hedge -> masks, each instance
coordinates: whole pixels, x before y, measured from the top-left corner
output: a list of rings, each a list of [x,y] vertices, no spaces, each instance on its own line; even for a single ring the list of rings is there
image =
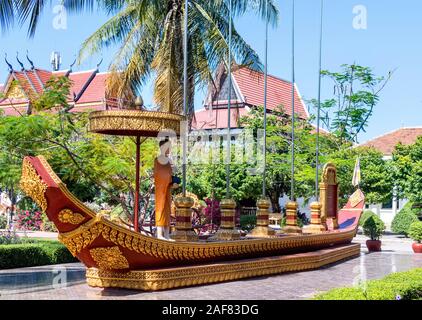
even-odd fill
[[[317,295],[314,299],[317,300],[418,300],[422,299],[422,268],[414,269],[406,272],[394,273],[380,280],[374,280],[366,282],[366,289],[354,287],[342,288],[334,289],[325,293]]]
[[[33,243],[35,241],[25,241],[25,243],[20,244],[0,245],[0,269],[5,269],[37,266],[57,264],[77,262],[77,259],[73,257],[66,247],[57,241],[44,240]]]
[[[419,221],[417,214],[417,212],[411,208],[411,203],[407,203],[403,208],[394,218],[391,225],[391,228],[394,233],[401,234],[407,236],[408,234],[408,230],[411,224],[415,222]]]

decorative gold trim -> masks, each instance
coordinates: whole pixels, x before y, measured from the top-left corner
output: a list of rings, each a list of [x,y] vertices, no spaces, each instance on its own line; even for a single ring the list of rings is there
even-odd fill
[[[58,218],[60,222],[65,223],[77,225],[81,223],[85,220],[84,216],[78,213],[76,213],[69,209],[64,209],[59,212]]]
[[[249,239],[226,242],[215,241],[211,242],[170,242],[143,235],[124,228],[115,224],[108,220],[103,216],[100,215],[68,233],[63,233],[59,235],[59,240],[64,243],[71,253],[75,256],[94,241],[100,235],[106,240],[135,252],[140,253],[158,258],[181,260],[189,260],[201,258],[206,258],[230,256],[242,256],[246,254],[271,252],[284,249],[293,249],[299,247],[325,246],[343,243],[352,239],[355,235],[355,230],[317,235],[287,236],[277,238],[261,239]]]
[[[241,261],[233,261],[214,264],[186,267],[181,267],[166,269],[133,271],[120,273],[89,268],[86,273],[87,282],[89,286],[102,288],[113,287],[151,291],[198,285],[243,279],[252,277],[272,275],[288,272],[316,269],[329,264],[360,255],[360,244],[350,244],[342,246],[308,253],[265,258],[260,258]]]
[[[180,134],[180,124],[185,118],[181,115],[162,112],[135,110],[113,110],[109,111],[96,111],[91,113],[89,117],[89,131],[97,133],[122,132],[134,131],[143,132],[148,136],[156,135],[161,131],[173,131],[177,134]]]
[[[22,191],[34,201],[44,213],[47,209],[48,205],[47,204],[47,200],[45,196],[45,193],[47,189],[47,185],[41,178],[37,173],[35,169],[31,163],[28,159],[24,159],[22,169],[22,174],[20,182],[20,187]]]
[[[114,247],[102,248],[95,248],[90,250],[90,254],[93,259],[97,264],[100,269],[109,270],[129,269],[129,264],[127,260],[123,255],[118,246]]]

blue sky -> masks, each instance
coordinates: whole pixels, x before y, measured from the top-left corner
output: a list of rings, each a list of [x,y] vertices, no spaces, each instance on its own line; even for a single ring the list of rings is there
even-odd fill
[[[420,38],[422,31],[422,23],[420,17],[422,10],[422,2],[418,0],[404,0],[399,2],[392,0],[325,0],[325,23],[323,61],[323,68],[333,71],[338,70],[341,64],[355,62],[361,65],[371,67],[377,75],[385,75],[391,70],[396,70],[392,79],[381,95],[381,99],[365,133],[359,136],[361,142],[403,126],[422,126],[422,42]],[[63,58],[63,68],[67,68],[76,55],[83,40],[98,28],[108,18],[103,14],[98,12],[78,16],[72,15],[67,18],[67,30],[53,28],[54,11],[48,8],[44,13],[36,36],[32,39],[28,39],[25,28],[21,29],[16,28],[10,32],[0,35],[0,58],[7,52],[15,68],[18,68],[15,57],[17,50],[23,60],[27,49],[38,68],[50,68],[49,61],[50,53],[54,50],[60,51]],[[296,79],[300,92],[305,99],[317,97],[318,64],[319,0],[296,0]],[[287,79],[291,79],[291,0],[277,0],[281,13],[281,18],[277,28],[270,30],[269,61],[269,73]],[[235,21],[239,32],[262,57],[264,50],[264,23],[251,13]],[[367,30],[356,30],[353,26],[354,13],[353,8],[358,5],[364,5],[367,10]],[[95,56],[87,59],[81,66],[74,67],[74,71],[94,68],[101,56]],[[100,70],[105,71],[113,58],[114,48],[103,50],[102,56],[104,60]],[[323,81],[323,98],[331,97],[333,89],[328,79]],[[6,79],[7,67],[1,59],[0,64],[0,83]],[[151,86],[147,86],[143,93],[146,104],[151,104]],[[200,108],[203,94],[199,91],[196,101],[196,107]]]

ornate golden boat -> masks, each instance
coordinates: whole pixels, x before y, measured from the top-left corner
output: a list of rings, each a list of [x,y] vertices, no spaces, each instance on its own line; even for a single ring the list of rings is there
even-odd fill
[[[59,230],[59,239],[87,268],[87,280],[89,285],[101,287],[117,287],[147,290],[155,290],[239,279],[244,278],[317,268],[343,259],[359,255],[361,246],[351,243],[356,233],[359,219],[364,207],[364,196],[358,189],[343,209],[339,211],[336,219],[329,230],[316,234],[307,234],[295,235],[283,234],[265,238],[244,238],[232,241],[220,241],[206,240],[190,242],[161,240],[135,232],[112,222],[104,215],[93,212],[74,196],[69,191],[42,156],[24,158],[21,182],[21,189],[31,197]],[[333,199],[327,201],[323,199],[324,205],[329,206]],[[322,192],[328,193],[324,188]]]

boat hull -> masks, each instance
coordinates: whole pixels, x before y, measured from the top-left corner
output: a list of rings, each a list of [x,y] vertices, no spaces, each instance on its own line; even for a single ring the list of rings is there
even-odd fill
[[[265,276],[316,269],[333,263],[360,256],[360,244],[348,244],[300,254],[294,254],[264,258],[246,259],[238,261],[226,261],[219,263],[215,263],[196,266],[180,267],[152,270],[141,270],[126,272],[117,272],[101,270],[94,268],[88,268],[86,274],[87,282],[91,287],[110,288],[121,288],[148,291],[153,291],[171,289],[182,287],[208,284],[239,280],[247,278]]]
[[[101,275],[105,274],[147,277],[149,272],[156,272],[173,268],[170,274],[188,268],[198,268],[194,270],[206,270],[211,265],[217,266],[221,264],[236,265],[235,262],[248,264],[250,259],[262,259],[266,261],[275,257],[289,256],[300,254],[310,254],[340,246],[349,245],[356,234],[358,222],[364,206],[364,199],[361,193],[351,197],[346,207],[339,212],[338,221],[340,228],[319,234],[289,235],[281,235],[269,238],[247,238],[234,241],[216,241],[174,242],[162,240],[135,232],[110,221],[107,216],[93,212],[71,194],[43,157],[28,157],[24,159],[21,187],[38,205],[59,230],[59,239],[88,269],[88,284],[101,285]],[[166,285],[146,284],[139,283],[138,288],[148,290],[163,289]],[[239,274],[254,276],[259,275],[262,269],[260,266],[254,271]],[[99,270],[97,278],[91,276],[94,270]],[[110,285],[125,283],[117,280]],[[323,254],[330,256],[330,251]],[[237,277],[236,272],[233,272],[233,277]]]

